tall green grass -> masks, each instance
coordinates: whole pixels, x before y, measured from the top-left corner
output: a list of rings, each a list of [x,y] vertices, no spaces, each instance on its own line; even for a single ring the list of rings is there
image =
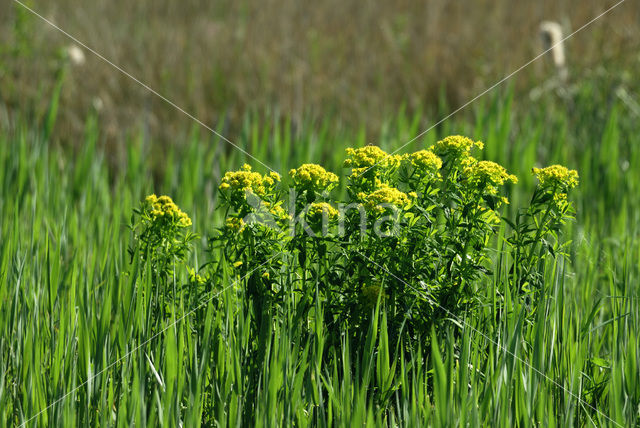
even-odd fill
[[[466,134],[486,141],[485,157],[503,164],[520,178],[524,193],[511,194],[511,210],[522,204],[533,183],[526,165],[560,163],[579,170],[582,181],[574,197],[578,216],[564,237],[573,241],[569,257],[546,261],[544,291],[536,302],[520,301],[505,286],[508,273],[497,253],[494,274],[477,284],[477,292],[490,304],[465,319],[452,319],[446,330],[434,332],[430,346],[392,347],[386,334],[386,313],[377,310],[361,346],[355,347],[345,338],[327,338],[322,307],[316,307],[309,319],[296,319],[294,298],[287,303],[290,307],[253,337],[245,293],[231,277],[202,294],[182,293],[170,318],[154,320],[147,304],[153,286],[144,267],[130,261],[127,251],[131,237],[127,228],[132,210],[147,193],[168,193],[189,214],[202,237],[192,257],[194,266],[210,262],[205,254],[206,237],[222,219],[216,209],[216,190],[221,174],[251,160],[195,128],[180,151],[163,153],[142,137],[133,137],[117,169],[107,167],[99,122],[87,120],[85,142],[80,152],[66,152],[47,142],[50,129],[36,129],[23,120],[4,127],[0,140],[0,425],[57,426],[197,426],[234,425],[404,426],[523,425],[636,425],[640,423],[640,286],[639,190],[640,176],[640,138],[635,119],[620,105],[586,88],[570,108],[549,100],[514,116],[510,94],[475,104],[470,120],[450,119],[407,148],[412,151],[450,133]],[[335,130],[325,122],[315,134],[282,122],[260,123],[249,118],[235,142],[276,170],[285,171],[304,162],[318,162],[340,174],[344,147],[368,144],[366,134]],[[390,152],[419,133],[418,118],[400,114],[382,125],[380,145]],[[535,320],[524,317],[529,304],[537,307]],[[157,175],[157,159],[164,159],[164,174]],[[185,284],[187,273],[180,273],[174,283]]]

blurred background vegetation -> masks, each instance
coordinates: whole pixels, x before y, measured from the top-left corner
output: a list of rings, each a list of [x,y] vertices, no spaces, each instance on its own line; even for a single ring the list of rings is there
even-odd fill
[[[376,143],[387,121],[402,111],[409,117],[418,117],[420,130],[426,128],[544,50],[539,24],[548,19],[560,23],[566,36],[617,2],[576,0],[550,1],[467,0],[451,2],[444,0],[386,2],[330,0],[309,3],[292,0],[218,0],[96,1],[61,0],[54,2],[24,0],[28,6],[204,122],[216,128],[233,141],[241,140],[248,117],[264,123],[285,122],[294,135],[303,128],[347,136],[365,132],[367,142]],[[50,139],[67,146],[80,146],[88,115],[95,115],[100,123],[101,140],[115,161],[133,135],[153,142],[155,147],[178,144],[194,125],[191,120],[122,74],[14,2],[8,0],[0,5],[0,122],[13,124],[12,115],[50,130]],[[540,96],[558,97],[559,105],[571,107],[570,88],[587,81],[608,97],[619,97],[639,114],[638,82],[633,73],[640,63],[640,3],[629,0],[566,42],[568,80],[559,86],[551,83],[558,73],[548,57],[534,63],[510,81],[515,93],[513,110],[529,109]]]

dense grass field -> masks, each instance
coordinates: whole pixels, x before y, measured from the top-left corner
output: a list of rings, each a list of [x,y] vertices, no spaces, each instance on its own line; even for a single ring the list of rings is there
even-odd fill
[[[477,102],[465,117],[452,118],[403,149],[400,153],[426,148],[448,134],[464,134],[485,142],[482,158],[502,163],[520,182],[506,190],[511,202],[503,211],[507,218],[527,203],[535,184],[530,167],[559,163],[579,171],[580,184],[569,197],[576,210],[576,220],[567,224],[561,239],[569,244],[565,254],[544,257],[538,266],[544,277],[538,293],[523,296],[510,287],[501,238],[510,232],[504,224],[491,241],[490,269],[471,285],[480,304],[456,316],[445,317],[420,341],[409,337],[398,347],[386,332],[391,315],[378,303],[360,334],[332,327],[331,309],[318,304],[302,318],[295,309],[301,300],[293,292],[259,329],[245,283],[207,243],[225,219],[217,189],[224,173],[247,163],[265,174],[262,165],[195,127],[171,152],[138,135],[127,141],[127,156],[113,160],[103,148],[101,124],[89,117],[81,151],[70,152],[47,141],[56,117],[39,127],[19,118],[3,125],[0,142],[0,426],[272,426],[276,425],[321,426],[474,426],[481,425],[640,426],[640,135],[637,118],[618,100],[585,84],[569,104],[545,97],[537,105],[513,115],[511,93]],[[157,311],[152,269],[128,251],[134,244],[130,225],[134,208],[150,193],[168,194],[193,220],[190,230],[198,234],[186,263],[202,272],[214,264],[222,274],[194,287],[187,268],[174,268],[169,283],[173,298]],[[232,140],[276,171],[286,172],[306,162],[318,163],[342,177],[345,148],[371,144],[364,133],[335,132],[330,122],[308,127],[325,131],[310,133],[281,121],[261,122],[247,118],[243,133]],[[402,112],[381,125],[379,146],[391,152],[418,134],[421,117],[408,117]],[[286,287],[314,288],[314,270],[283,264],[279,274]],[[389,273],[376,263],[368,267],[382,277]],[[342,184],[333,193],[345,194]]]

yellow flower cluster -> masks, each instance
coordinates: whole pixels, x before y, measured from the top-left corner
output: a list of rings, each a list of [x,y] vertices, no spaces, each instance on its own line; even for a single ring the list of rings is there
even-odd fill
[[[344,162],[345,167],[359,168],[364,167],[369,167],[380,162],[385,159],[388,155],[385,151],[376,146],[369,145],[364,147],[355,149],[351,148],[346,148],[347,158]]]
[[[255,194],[262,197],[266,195],[273,187],[275,183],[280,181],[280,175],[274,172],[264,175],[257,172],[253,172],[250,165],[246,164],[238,171],[227,172],[222,179],[222,183],[219,187],[220,190],[230,192],[234,194],[243,193],[246,191],[250,191]]]
[[[495,162],[489,161],[479,161],[469,158],[464,169],[465,174],[469,183],[475,186],[486,188],[490,194],[496,195],[498,191],[498,187],[509,181],[516,184],[518,182],[516,175],[508,174],[505,168]]]
[[[228,217],[226,220],[226,227],[232,231],[237,232],[241,232],[245,229],[246,225],[242,218],[234,217]]]
[[[324,202],[317,203],[313,203],[310,205],[306,215],[308,221],[313,224],[321,223],[323,220],[323,216],[327,215],[326,216],[329,222],[330,222],[338,218],[339,212],[332,206],[328,203]]]
[[[339,180],[336,174],[326,171],[322,166],[315,164],[304,164],[298,168],[290,170],[289,174],[293,180],[294,184],[294,187],[300,191],[306,190],[311,191],[321,192],[325,190],[330,190]]]
[[[351,148],[346,149],[347,158],[345,160],[343,165],[348,168],[352,168],[352,175],[357,176],[373,166],[377,166],[383,169],[390,169],[397,167],[400,163],[403,157],[399,155],[390,155],[378,147],[370,145],[364,147],[355,149]]]
[[[533,173],[539,181],[542,187],[556,187],[565,190],[573,188],[577,186],[579,182],[578,179],[578,174],[576,170],[572,170],[560,165],[553,165],[545,168],[533,168]]]
[[[405,155],[404,159],[411,164],[420,175],[430,174],[438,171],[442,166],[442,161],[436,154],[429,150],[421,150],[410,154]]]
[[[470,138],[458,135],[449,136],[439,141],[431,148],[435,154],[442,156],[460,157],[464,157],[468,156],[470,151],[473,147],[477,147],[478,149],[482,150],[484,146],[482,142],[478,141],[474,141]]]
[[[179,227],[188,227],[192,225],[191,220],[187,214],[181,210],[179,208],[170,197],[165,195],[159,197],[153,194],[146,197],[145,201],[148,212],[153,222],[165,221],[170,222]]]
[[[366,210],[381,214],[385,212],[385,207],[380,205],[392,205],[399,209],[404,209],[409,207],[412,203],[411,198],[415,198],[417,196],[413,191],[411,194],[407,194],[395,188],[382,183],[376,190],[369,194],[365,194],[364,192],[359,193],[358,196],[363,202]]]

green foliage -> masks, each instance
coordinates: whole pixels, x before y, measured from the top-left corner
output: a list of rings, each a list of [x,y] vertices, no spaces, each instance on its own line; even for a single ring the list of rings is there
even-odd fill
[[[101,126],[93,120],[87,124],[85,146],[75,153],[64,152],[43,140],[43,132],[20,122],[0,133],[0,425],[183,425],[414,426],[437,425],[637,425],[640,377],[638,348],[640,256],[639,222],[640,138],[621,105],[594,114],[589,103],[576,103],[576,110],[564,110],[551,102],[515,118],[498,98],[475,107],[476,125],[463,121],[448,122],[416,144],[414,153],[367,171],[342,171],[342,140],[363,148],[366,136],[335,139],[255,123],[237,144],[280,170],[315,161],[344,178],[325,194],[322,180],[295,195],[292,205],[316,204],[306,220],[316,236],[290,232],[291,218],[274,216],[291,205],[285,190],[296,182],[286,174],[265,187],[261,205],[241,191],[234,207],[226,190],[216,191],[227,170],[237,170],[247,160],[236,150],[223,157],[212,139],[194,132],[185,150],[165,155],[172,160],[164,177],[151,182],[154,151],[142,138],[133,139],[119,170],[108,169],[101,145]],[[442,164],[423,151],[453,132],[487,136],[487,150],[476,152],[477,162],[453,161],[434,149]],[[567,198],[549,196],[567,191],[537,183],[530,166],[559,163],[574,166],[581,172],[580,183]],[[339,201],[368,204],[367,222],[390,216],[403,227],[385,237],[369,231],[361,236],[358,209],[348,211],[340,234],[340,219],[332,214]],[[159,220],[144,200],[153,190],[173,196],[194,224],[183,228],[178,215]],[[388,123],[379,149],[389,152],[415,134],[415,118],[399,118]],[[379,202],[401,201],[402,209],[377,211]],[[405,310],[413,305],[427,312],[436,323]],[[516,187],[505,171],[486,161],[496,161],[520,180]],[[251,219],[274,218],[275,228]],[[134,208],[133,233],[125,227]],[[365,156],[350,168],[367,168]],[[425,294],[450,312],[437,309]],[[192,228],[207,238],[193,239]],[[456,277],[463,278],[462,288],[454,286]],[[470,257],[457,259],[462,250]]]
[[[191,220],[186,213],[180,210],[170,197],[165,195],[158,197],[153,194],[147,196],[139,209],[134,210],[134,224],[130,227],[134,232],[134,248],[129,249],[131,256],[138,250],[143,260],[152,262],[155,271],[166,274],[171,260],[185,261],[189,247],[189,242],[195,238],[193,234],[182,232],[192,224]]]
[[[518,211],[514,222],[507,220],[513,229],[512,235],[506,239],[511,248],[513,281],[523,293],[535,289],[540,290],[544,285],[544,278],[543,271],[539,268],[544,268],[544,258],[548,255],[554,257],[568,245],[559,239],[566,221],[574,218],[573,208],[571,203],[567,201],[567,192],[578,185],[578,176],[576,171],[559,165],[554,165],[546,168],[534,168],[533,172],[539,183],[534,192],[528,207]]]
[[[440,328],[452,316],[473,313],[475,307],[491,303],[476,294],[475,287],[479,279],[490,275],[493,261],[490,256],[501,222],[500,207],[509,201],[499,192],[508,183],[517,183],[516,177],[494,162],[473,158],[471,148],[483,149],[483,144],[462,136],[449,136],[425,150],[405,155],[390,155],[378,147],[347,148],[344,166],[350,168],[345,184],[347,199],[333,199],[330,192],[339,183],[339,177],[316,164],[305,164],[291,171],[292,187],[275,187],[276,181],[253,171],[246,165],[239,171],[226,173],[220,186],[222,209],[228,215],[225,226],[210,240],[213,248],[224,248],[224,257],[242,279],[247,277],[245,286],[254,307],[269,314],[287,312],[285,303],[292,293],[300,305],[296,316],[305,320],[316,304],[322,305],[331,337],[340,337],[345,330],[351,332],[356,343],[369,329],[372,309],[381,302],[387,316],[391,347],[397,348],[402,340],[409,350],[419,343],[427,343],[432,327]],[[566,192],[577,184],[577,173],[559,166],[533,170],[539,181],[530,205],[517,214],[515,221],[506,220],[514,228],[513,237],[507,239],[513,254],[514,275],[507,284],[525,289],[533,277],[544,278],[544,256],[555,256],[558,250],[549,244],[550,235],[556,238],[556,247],[562,246],[558,234],[572,209]],[[288,279],[293,272],[302,278],[299,286]],[[218,265],[218,272],[209,272],[210,277],[222,277],[224,270]],[[282,260],[295,260],[296,266],[285,266]],[[282,208],[290,198],[288,213]],[[253,320],[259,326],[262,315]]]

